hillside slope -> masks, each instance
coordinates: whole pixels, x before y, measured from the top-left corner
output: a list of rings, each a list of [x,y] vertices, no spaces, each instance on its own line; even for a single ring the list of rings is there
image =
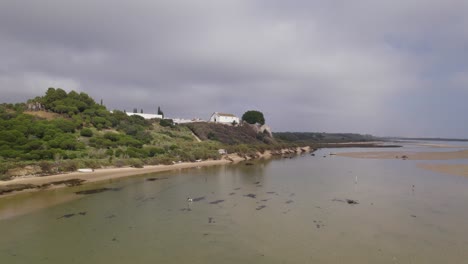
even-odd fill
[[[253,125],[245,124],[235,126],[213,123],[200,122],[196,123],[185,124],[185,126],[192,130],[195,135],[202,140],[211,140],[218,141],[224,144],[230,145],[241,144],[270,144],[275,143],[274,139],[263,133],[258,133]]]

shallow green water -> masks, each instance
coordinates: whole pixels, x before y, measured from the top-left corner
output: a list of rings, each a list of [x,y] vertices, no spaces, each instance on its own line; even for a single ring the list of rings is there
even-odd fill
[[[102,184],[23,195],[0,200],[0,210],[3,215],[11,214],[26,204],[35,207],[38,200],[40,206],[69,200],[63,203],[11,218],[0,220],[0,263],[467,263],[468,252],[468,178],[444,175],[418,169],[412,161],[355,159],[335,156],[324,158],[318,152],[315,157],[308,155],[291,159],[262,161],[251,167],[243,164],[184,170],[125,179]],[[110,191],[88,195],[75,195],[73,191],[99,188],[117,188]],[[188,203],[186,197],[206,197],[200,201]],[[352,206],[340,200],[355,199],[360,203]],[[146,180],[153,177],[161,178],[153,181]],[[75,214],[68,218],[62,216],[68,214]]]

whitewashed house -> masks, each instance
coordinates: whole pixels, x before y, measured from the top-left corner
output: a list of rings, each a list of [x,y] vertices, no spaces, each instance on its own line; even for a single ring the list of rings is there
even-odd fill
[[[237,124],[241,123],[240,122],[239,118],[232,114],[214,112],[210,118],[210,122],[226,124],[231,124],[234,122]]]

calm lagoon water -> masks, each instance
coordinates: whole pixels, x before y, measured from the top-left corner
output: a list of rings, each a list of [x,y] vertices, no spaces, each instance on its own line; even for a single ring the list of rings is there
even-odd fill
[[[251,166],[243,164],[201,168],[146,175],[104,183],[21,195],[0,199],[0,263],[251,263],[468,263],[468,178],[440,174],[418,169],[413,161],[358,159],[334,156],[322,157],[331,152],[344,151],[327,149],[317,152],[315,157],[308,155],[287,159],[260,161]],[[55,204],[26,214],[5,218],[21,206],[42,207]],[[87,195],[75,195],[74,191],[100,188],[114,188],[109,191]],[[346,199],[358,200],[359,204],[347,204]],[[187,202],[187,197],[200,198],[200,201]],[[147,178],[159,178],[151,182]]]

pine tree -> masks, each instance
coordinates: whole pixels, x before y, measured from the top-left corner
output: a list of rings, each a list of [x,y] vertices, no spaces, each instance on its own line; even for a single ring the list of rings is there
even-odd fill
[[[164,119],[164,114],[161,110],[159,106],[158,105],[158,109],[157,114],[163,116]]]

